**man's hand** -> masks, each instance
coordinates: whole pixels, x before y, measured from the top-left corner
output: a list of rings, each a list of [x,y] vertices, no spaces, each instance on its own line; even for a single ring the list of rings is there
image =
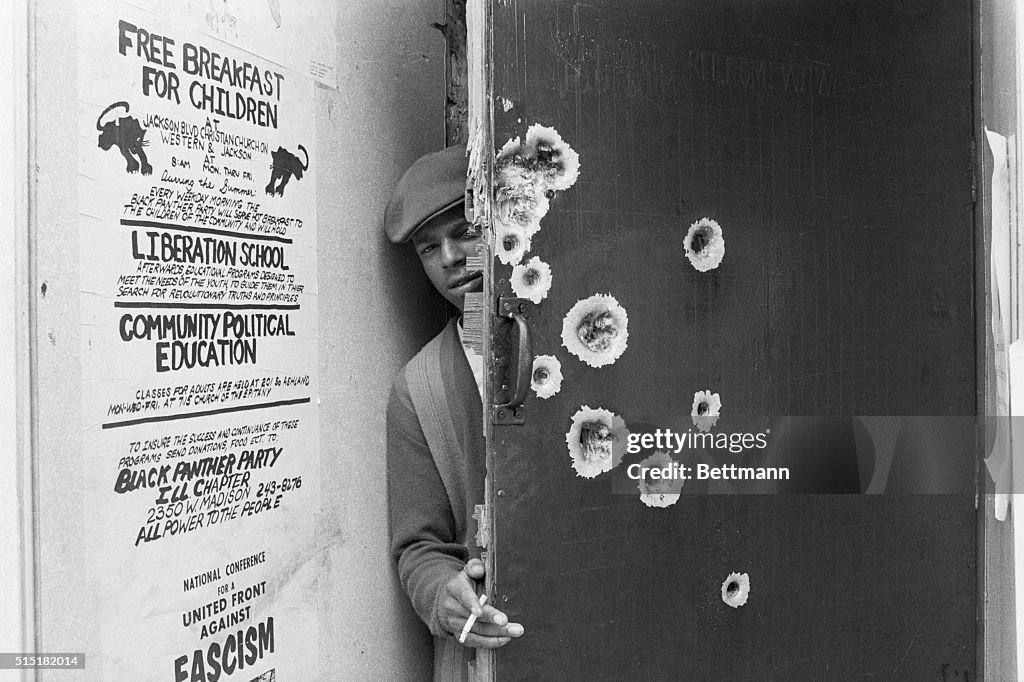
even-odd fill
[[[463,569],[447,583],[441,601],[439,619],[442,624],[454,637],[458,638],[471,613],[477,614],[477,619],[467,636],[464,645],[468,647],[481,648],[496,648],[507,644],[511,639],[520,637],[524,632],[523,626],[517,623],[509,623],[506,615],[490,605],[480,606],[474,583],[483,579],[485,574],[484,564],[477,558],[469,561]]]

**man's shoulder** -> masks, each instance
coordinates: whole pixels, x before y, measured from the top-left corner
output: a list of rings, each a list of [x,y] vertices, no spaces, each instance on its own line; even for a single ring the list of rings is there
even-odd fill
[[[437,356],[444,341],[445,334],[458,334],[455,330],[455,319],[453,318],[405,364],[395,377],[406,377],[412,367],[419,363],[429,360]]]
[[[413,367],[420,363],[431,361],[434,358],[438,357],[442,343],[446,334],[454,333],[455,319],[451,320],[404,365],[395,375],[392,382],[392,393],[407,397],[409,393],[409,374]]]

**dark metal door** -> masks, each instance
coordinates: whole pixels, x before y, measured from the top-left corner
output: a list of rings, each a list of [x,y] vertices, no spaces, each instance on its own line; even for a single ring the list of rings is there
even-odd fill
[[[496,653],[497,679],[967,679],[975,667],[975,509],[972,495],[750,495],[758,486],[724,479],[686,480],[674,504],[648,507],[627,470],[660,448],[628,453],[584,406],[619,417],[629,433],[701,432],[691,414],[698,391],[718,394],[722,409],[710,433],[769,433],[792,416],[834,418],[812,461],[796,459],[794,467],[847,467],[836,477],[863,490],[881,475],[860,417],[879,415],[971,416],[975,410],[970,3],[911,1],[732,0],[711,2],[513,0],[489,4],[492,142],[496,151],[537,124],[554,129],[579,156],[579,179],[553,191],[520,266],[535,256],[550,267],[550,290],[539,303],[527,303],[533,356],[552,355],[561,366],[562,388],[548,399],[531,392],[522,409],[525,424],[494,424],[489,442],[492,565],[495,599],[528,633]],[[520,297],[547,272],[513,270],[516,254],[494,261],[494,296]],[[760,454],[748,447],[741,454],[701,447],[668,454],[685,465],[757,462]],[[732,608],[722,586],[734,572],[750,579],[746,604]],[[512,378],[498,371],[497,402],[510,398]],[[588,333],[573,335],[587,315],[576,303],[595,302]],[[686,255],[687,234],[704,219],[710,222]],[[573,460],[569,446],[585,449],[591,439],[593,460]],[[595,354],[578,356],[569,346],[590,341]],[[974,472],[972,453],[966,451],[962,470]],[[718,236],[724,240],[724,256],[714,264]],[[601,440],[615,453],[601,464]]]

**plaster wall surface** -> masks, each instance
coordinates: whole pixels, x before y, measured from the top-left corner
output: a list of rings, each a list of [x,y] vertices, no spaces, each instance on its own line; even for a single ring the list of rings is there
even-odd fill
[[[444,20],[441,0],[346,0],[339,4],[337,25],[338,89],[316,87],[316,134],[318,154],[319,341],[307,351],[317,354],[320,376],[321,511],[317,520],[321,564],[317,579],[319,660],[310,662],[310,680],[429,679],[429,640],[398,586],[388,553],[384,439],[384,411],[392,375],[445,323],[445,304],[430,288],[411,249],[390,246],[382,235],[383,210],[395,181],[416,156],[444,145],[444,38],[431,24]],[[97,651],[102,627],[95,619],[82,536],[90,521],[80,484],[86,466],[81,449],[81,373],[79,289],[79,246],[76,118],[76,4],[70,0],[36,0],[30,13],[31,266],[34,418],[36,431],[38,625],[41,651]],[[41,671],[40,680],[91,680],[87,671]]]
[[[444,21],[443,3],[436,0],[346,2],[339,6],[339,89],[318,89],[317,128],[321,158],[333,160],[321,171],[319,193],[320,349],[321,406],[322,538],[332,538],[323,582],[320,627],[321,679],[430,679],[430,650],[425,631],[399,587],[387,553],[387,519],[384,440],[385,410],[392,375],[446,322],[444,302],[433,292],[411,247],[392,247],[383,237],[383,212],[393,186],[406,167],[421,154],[444,147],[444,38],[431,24]]]

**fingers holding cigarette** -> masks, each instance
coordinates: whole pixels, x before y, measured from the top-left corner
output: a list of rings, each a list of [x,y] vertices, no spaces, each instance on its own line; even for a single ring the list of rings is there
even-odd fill
[[[470,631],[476,622],[478,615],[476,612],[471,612],[469,618],[467,619],[459,637],[459,642],[464,644]],[[481,594],[479,598],[479,606],[482,607],[486,605],[488,599],[486,594]]]
[[[484,648],[495,648],[505,645],[514,638],[520,637],[524,633],[524,629],[519,623],[509,623],[506,615],[496,609],[487,605],[487,595],[481,595],[478,602],[481,616],[471,612],[463,625],[459,638],[459,642],[469,647]]]
[[[446,586],[448,595],[442,601],[442,622],[447,622],[449,632],[456,633],[460,642],[468,647],[479,648],[497,648],[524,634],[524,627],[517,623],[509,623],[506,615],[487,603],[487,596],[476,594],[476,582],[484,577],[484,564],[476,559],[472,559],[466,566],[464,570],[454,576]]]

